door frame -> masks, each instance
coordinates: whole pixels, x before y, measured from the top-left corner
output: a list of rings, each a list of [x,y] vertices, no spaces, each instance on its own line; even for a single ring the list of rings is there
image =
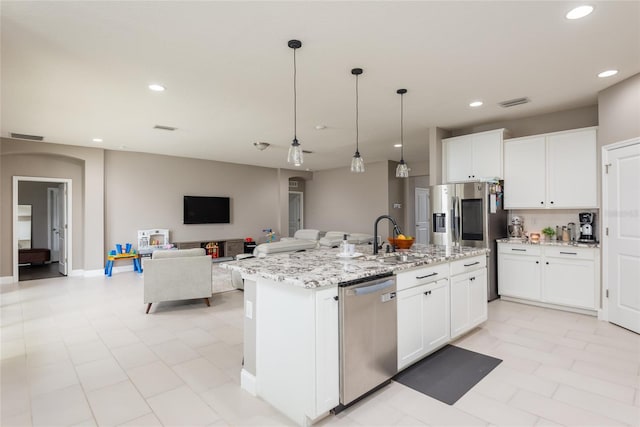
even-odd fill
[[[53,247],[55,243],[52,237],[54,225],[54,221],[52,219],[53,213],[57,211],[57,206],[53,206],[54,198],[57,202],[57,197],[60,197],[59,188],[51,187],[47,189],[47,233],[48,233],[47,238],[48,245],[52,252],[51,262],[55,262],[53,255]],[[59,248],[58,251],[57,258],[59,258]],[[55,198],[53,195],[56,193]]]
[[[601,221],[600,225],[601,265],[601,294],[602,308],[598,313],[598,318],[605,321],[609,322],[609,300],[605,293],[609,290],[608,275],[610,266],[608,264],[609,249],[608,240],[604,234],[605,224],[608,224],[610,218],[609,217],[608,195],[606,183],[609,175],[606,172],[606,164],[607,166],[610,151],[637,144],[640,144],[640,137],[636,137],[630,139],[606,145],[601,148]]]
[[[17,226],[18,217],[17,212],[18,200],[19,182],[23,181],[40,182],[49,182],[65,184],[64,201],[67,214],[67,230],[65,242],[67,259],[67,276],[72,270],[72,232],[73,228],[72,213],[72,180],[64,178],[36,177],[24,176],[13,176],[13,189],[12,193],[13,217],[12,227],[13,269],[13,275],[12,280],[17,283],[19,280],[19,270],[18,266],[19,262],[18,251]]]
[[[288,191],[288,195],[292,194],[296,194],[300,196],[300,228],[298,229],[304,229],[304,192],[298,191]],[[288,213],[290,213],[289,208],[290,210],[290,206],[288,202]],[[289,216],[289,222],[291,221],[290,214]]]

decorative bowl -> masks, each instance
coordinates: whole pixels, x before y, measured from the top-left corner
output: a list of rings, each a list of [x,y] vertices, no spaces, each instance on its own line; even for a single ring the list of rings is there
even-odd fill
[[[413,244],[415,239],[413,238],[401,239],[393,238],[389,237],[391,238],[388,238],[389,243],[398,249],[410,249]]]

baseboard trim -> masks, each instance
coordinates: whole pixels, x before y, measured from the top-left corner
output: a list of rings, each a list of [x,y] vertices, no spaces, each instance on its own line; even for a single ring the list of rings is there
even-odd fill
[[[500,299],[507,301],[525,304],[554,309],[588,315],[592,316],[597,317],[597,310],[584,309],[554,304],[511,297],[504,296],[500,296]]]
[[[241,388],[249,393],[254,396],[257,396],[256,385],[256,377],[248,372],[243,368],[241,371],[241,379],[240,377],[241,384]]]
[[[0,277],[0,285],[6,285],[14,283],[16,283],[16,281],[14,281],[14,277],[12,276],[4,276]]]
[[[72,271],[67,275],[70,277],[83,277],[85,272],[83,269],[78,269],[74,270],[70,270]]]
[[[116,273],[131,272],[135,272],[132,265],[125,265],[121,266],[114,266],[112,269],[112,274]],[[104,271],[101,273],[104,274]]]

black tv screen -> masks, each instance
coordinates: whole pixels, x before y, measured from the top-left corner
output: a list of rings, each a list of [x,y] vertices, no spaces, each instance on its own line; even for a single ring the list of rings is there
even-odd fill
[[[183,224],[203,224],[226,223],[230,223],[230,199],[227,197],[213,197],[191,196],[184,196],[184,209]]]

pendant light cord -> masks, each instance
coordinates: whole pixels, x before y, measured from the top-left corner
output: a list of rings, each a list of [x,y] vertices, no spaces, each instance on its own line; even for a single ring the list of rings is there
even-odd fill
[[[358,86],[358,75],[356,75],[356,152],[359,153],[359,105]]]
[[[294,76],[293,80],[294,100],[294,140],[297,141],[297,94],[296,81],[297,77],[296,56],[296,48],[294,48],[293,51],[293,56]]]
[[[401,139],[401,160],[404,161],[403,156],[404,145],[403,134],[403,98],[404,94],[401,94]]]

